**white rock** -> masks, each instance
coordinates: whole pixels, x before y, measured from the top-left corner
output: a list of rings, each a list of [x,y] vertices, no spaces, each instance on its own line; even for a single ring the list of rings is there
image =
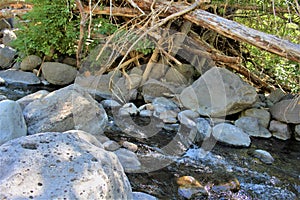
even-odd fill
[[[27,133],[27,129],[20,105],[14,101],[10,100],[4,100],[0,102],[0,145],[8,141],[18,137],[25,136]]]
[[[136,104],[131,103],[127,103],[125,104],[120,108],[119,113],[120,116],[126,116],[137,115],[138,111],[138,108],[134,105]]]
[[[242,146],[246,147],[250,146],[251,141],[249,135],[243,132],[242,129],[238,128],[233,125],[225,123],[221,123],[213,127],[213,129],[212,133],[214,137],[217,141],[225,143],[230,145],[237,146]]]
[[[272,164],[274,161],[274,159],[269,152],[268,152],[264,150],[258,149],[254,151],[253,156],[260,159],[263,162],[267,164]]]
[[[135,144],[131,142],[125,141],[123,143],[122,141],[122,146],[127,149],[133,152],[136,152],[138,150],[138,146]]]
[[[115,151],[119,149],[120,147],[120,145],[116,142],[112,140],[108,140],[110,141],[107,141],[104,143],[103,144],[104,149],[108,151]]]
[[[48,132],[19,138],[6,143],[0,147],[0,195],[2,199],[84,199],[132,199],[131,186],[116,155],[92,144],[90,141],[95,141],[92,136],[86,133],[83,136],[82,132],[70,131],[66,133]]]

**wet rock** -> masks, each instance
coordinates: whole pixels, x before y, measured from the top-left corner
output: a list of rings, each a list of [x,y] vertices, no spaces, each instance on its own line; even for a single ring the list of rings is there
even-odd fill
[[[122,116],[126,116],[137,115],[138,111],[138,108],[134,105],[136,104],[131,103],[127,103],[123,105],[119,110],[119,115]]]
[[[44,62],[41,67],[42,67],[42,72],[46,80],[50,83],[56,85],[65,85],[69,84],[75,80],[77,73],[77,71],[75,67],[66,64],[55,62]]]
[[[27,129],[20,105],[14,101],[10,100],[4,100],[0,102],[0,145],[8,141],[18,137],[25,136],[27,133]]]
[[[242,116],[249,117],[254,117],[258,119],[258,121],[259,125],[265,127],[263,128],[268,128],[271,116],[269,112],[267,110],[255,108],[250,108],[252,109],[248,109],[242,112]]]
[[[220,117],[239,112],[247,108],[252,105],[256,101],[257,95],[255,90],[256,89],[242,81],[238,76],[223,68],[214,67],[205,73],[197,80],[190,86],[184,89],[180,95],[180,99],[183,105],[184,106],[189,109],[196,110],[201,115],[215,117]]]
[[[28,129],[28,134],[35,134],[40,132],[55,131],[61,132],[63,131],[75,129],[82,130],[96,135],[98,134],[102,134],[108,120],[106,113],[101,104],[96,101],[87,93],[74,87],[73,85],[66,87],[61,89],[50,93],[43,98],[34,101],[26,106],[23,111],[24,116],[27,123]]]
[[[269,129],[272,133],[273,136],[277,138],[282,140],[286,140],[291,138],[291,132],[289,126],[287,124],[274,120],[273,119],[270,123],[270,125]]]
[[[100,102],[104,108],[116,108],[121,107],[121,104],[118,102],[114,100],[104,100]]]
[[[17,38],[16,34],[11,30],[7,29],[6,29],[2,31],[3,33],[2,43],[5,45],[9,46],[10,45],[10,41],[11,42]]]
[[[246,133],[251,136],[258,137],[270,138],[272,135],[266,128],[259,126],[259,122],[257,118],[251,117],[242,117],[235,121],[235,126],[236,126],[240,128]]]
[[[39,91],[38,91],[34,93],[21,98],[22,99],[18,99],[17,102],[21,107],[22,110],[30,103],[36,100],[44,97],[49,94],[49,92],[45,90],[41,90]]]
[[[21,70],[26,71],[31,71],[36,68],[42,63],[42,59],[38,56],[34,55],[28,55],[30,56],[26,56],[22,61],[20,65]]]
[[[157,198],[151,195],[141,192],[132,192],[133,200],[157,200]]]
[[[52,132],[42,133],[30,136],[19,138],[6,143],[0,147],[0,166],[2,170],[0,172],[0,191],[5,191],[5,193],[1,193],[1,198],[6,199],[83,199],[132,199],[131,187],[129,182],[118,159],[114,153],[105,151],[104,149],[94,145],[95,140],[91,135],[77,131],[70,131],[64,133]]]
[[[259,159],[263,162],[267,164],[272,164],[274,161],[274,159],[270,153],[264,150],[258,149],[253,152],[253,156]]]
[[[137,155],[131,151],[123,148],[121,148],[114,152],[117,156],[119,158],[120,162],[122,165],[124,169],[124,171],[130,173],[135,172],[139,170],[141,166],[141,164],[138,159]]]
[[[5,46],[1,44],[0,47],[0,69],[5,69],[10,67],[17,53],[16,50],[10,47]]]
[[[296,98],[287,100],[280,101],[270,108],[270,110],[272,117],[279,121],[287,123],[300,124],[300,97]]]
[[[296,125],[295,128],[295,139],[298,141],[300,141],[300,124],[298,125]]]
[[[251,141],[248,134],[244,133],[241,128],[236,127],[233,125],[225,123],[221,123],[213,127],[213,129],[212,134],[217,141],[225,143],[230,145],[237,146],[241,146],[246,147],[250,146]]]
[[[29,72],[18,71],[14,70],[3,70],[5,71],[0,71],[0,77],[4,79],[7,83],[11,84],[12,83],[19,83],[29,85],[37,85],[41,83],[40,79],[34,74]]]
[[[120,145],[116,142],[112,140],[108,140],[110,141],[107,141],[104,143],[103,144],[104,149],[108,151],[115,151],[119,149],[120,147]]]
[[[209,123],[206,119],[202,118],[197,118],[196,121],[197,135],[195,139],[196,142],[198,142],[202,141],[210,136],[212,132],[212,129]]]
[[[188,127],[188,128],[192,128],[196,126],[196,124],[194,120],[198,117],[199,117],[199,114],[198,113],[191,110],[185,110],[178,113],[178,119],[180,123]]]

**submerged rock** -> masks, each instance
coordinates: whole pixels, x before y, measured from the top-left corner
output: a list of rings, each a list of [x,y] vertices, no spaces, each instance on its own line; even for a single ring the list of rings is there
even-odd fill
[[[19,138],[6,143],[0,147],[0,198],[3,199],[113,199],[132,199],[132,193],[130,184],[116,155],[106,151],[97,144],[97,140],[91,135],[80,131],[70,131],[65,133],[53,132],[42,133],[30,136]]]

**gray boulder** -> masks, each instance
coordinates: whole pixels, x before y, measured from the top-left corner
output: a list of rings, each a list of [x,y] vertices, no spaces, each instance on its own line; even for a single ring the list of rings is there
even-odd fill
[[[7,97],[4,95],[0,95],[0,101],[7,100]]]
[[[270,110],[272,117],[279,121],[287,123],[300,124],[300,97],[297,97],[297,98],[286,100],[280,101],[270,108]]]
[[[241,146],[246,147],[250,146],[251,141],[249,135],[243,132],[241,128],[236,127],[233,125],[225,123],[221,123],[213,127],[213,129],[212,134],[217,141],[225,143],[230,145],[237,146]]]
[[[90,95],[72,85],[50,93],[43,98],[35,100],[26,106],[23,111],[24,116],[27,123],[28,129],[28,134],[35,134],[41,132],[46,132],[50,131],[61,132],[73,129],[83,130],[92,134],[102,134],[108,120],[106,113],[101,104],[94,100]]]
[[[239,127],[240,128],[246,133],[251,136],[258,137],[270,138],[272,135],[267,129],[259,125],[259,122],[257,118],[253,117],[242,117],[235,121],[235,126]]]
[[[196,110],[200,114],[205,116],[216,117],[220,117],[232,114],[237,113],[251,106],[256,100],[257,94],[254,88],[241,80],[238,76],[227,70],[223,68],[214,67],[205,73],[197,80],[190,86],[184,89],[180,95],[180,99],[183,105],[184,106],[189,109]]]
[[[270,126],[269,129],[272,133],[273,136],[277,138],[282,140],[286,140],[291,138],[291,131],[288,125],[279,121],[273,120],[270,122]]]
[[[117,156],[119,158],[120,162],[121,163],[123,167],[125,172],[130,172],[128,173],[136,172],[141,169],[141,164],[138,159],[137,155],[131,151],[123,148],[120,148],[114,152]]]
[[[184,125],[188,127],[188,128],[192,128],[196,126],[195,119],[199,117],[199,114],[198,113],[191,110],[185,110],[180,112],[179,112],[177,117],[178,117],[179,122]]]
[[[0,145],[8,141],[18,137],[25,136],[27,133],[27,129],[23,115],[22,116],[22,111],[19,105],[19,104],[14,101],[10,100],[4,100],[0,102]]]
[[[36,100],[44,97],[49,94],[49,92],[45,90],[42,90],[38,91],[34,93],[28,95],[17,100],[17,104],[18,102],[19,104],[20,105],[22,110],[30,103]]]
[[[5,46],[1,44],[0,47],[0,69],[5,69],[10,67],[17,53],[16,50],[10,47]]]
[[[258,119],[258,121],[259,125],[265,127],[263,128],[268,128],[271,116],[269,112],[267,110],[255,108],[250,108],[252,109],[248,109],[244,111],[243,111],[241,116],[250,117],[254,117]]]
[[[42,65],[42,72],[46,80],[50,83],[56,85],[65,85],[69,84],[75,80],[77,73],[77,71],[75,67],[66,64],[55,62],[44,62]]]
[[[94,137],[86,133],[79,131],[71,131],[63,133],[53,132],[42,133],[30,136],[19,138],[6,143],[0,147],[0,198],[3,199],[93,199],[132,199],[132,193],[130,184],[116,155],[101,148]]]
[[[22,61],[20,65],[21,70],[26,71],[31,71],[37,67],[42,63],[42,59],[38,56],[34,55],[28,55],[30,56],[26,56]]]
[[[19,83],[29,85],[37,85],[41,83],[40,79],[34,74],[29,72],[18,71],[14,70],[3,70],[5,71],[0,71],[0,77],[4,79],[7,83],[11,84],[12,83]]]
[[[197,118],[196,121],[197,134],[195,140],[197,142],[203,141],[204,140],[208,138],[208,136],[209,138],[212,132],[212,129],[209,123],[206,119],[202,118]]]

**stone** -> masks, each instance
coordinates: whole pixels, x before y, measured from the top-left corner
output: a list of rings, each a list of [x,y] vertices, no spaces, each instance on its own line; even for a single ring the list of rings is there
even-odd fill
[[[118,102],[114,100],[106,99],[108,100],[104,100],[100,102],[104,108],[116,108],[121,107],[121,104]]]
[[[131,69],[129,74],[132,75],[132,74],[143,75],[143,70],[139,67],[135,67]]]
[[[4,46],[2,43],[0,46],[0,69],[4,69],[9,68],[12,64],[15,57],[17,53],[16,50],[10,47]]]
[[[172,110],[167,110],[165,111],[160,113],[159,115],[159,119],[161,119],[164,123],[168,123],[172,124],[177,123],[177,117],[178,113]]]
[[[262,127],[268,128],[271,117],[270,113],[267,110],[255,108],[250,108],[252,109],[248,109],[242,112],[241,116],[250,117],[254,117],[258,119],[258,122],[260,126],[264,126]]]
[[[272,164],[274,161],[274,159],[270,153],[264,150],[258,149],[253,152],[253,156],[259,159],[263,162],[267,164]]]
[[[75,80],[77,73],[77,71],[75,67],[66,64],[55,62],[44,62],[41,67],[42,67],[42,72],[46,80],[50,83],[56,85],[66,85],[71,83]]]
[[[242,117],[235,121],[235,126],[242,129],[244,132],[251,136],[258,137],[270,138],[272,135],[266,128],[259,126],[259,122],[257,118],[253,117]]]
[[[280,88],[276,88],[278,89],[273,90],[267,98],[267,99],[273,103],[274,104],[278,102],[286,95],[284,91],[283,92]]]
[[[177,113],[180,112],[180,109],[179,109],[177,104],[176,104],[171,100],[164,97],[158,97],[154,99],[152,103],[154,112],[154,116],[160,118],[161,113],[165,112],[166,111],[171,110]]]
[[[166,81],[169,82],[174,83],[176,85],[186,85],[188,84],[188,80],[176,69],[174,68],[170,68],[167,72],[165,76]]]
[[[180,94],[184,87],[180,86],[176,86],[172,84],[168,83],[164,83],[154,79],[149,79],[147,82],[142,85],[142,94],[145,102],[147,103],[151,102],[157,97],[162,97],[166,95],[173,95]]]
[[[217,141],[231,145],[235,146],[248,147],[250,146],[251,141],[249,135],[243,132],[240,128],[236,127],[233,125],[225,123],[221,123],[213,127],[212,134]]]
[[[0,77],[4,79],[8,84],[15,84],[17,83],[29,85],[37,85],[41,83],[40,79],[34,74],[29,72],[18,71],[14,70],[3,70],[5,71],[0,71]]]
[[[123,147],[133,152],[136,152],[138,150],[138,146],[135,144],[131,142],[125,141],[122,142],[122,147]]]
[[[132,192],[133,198],[133,200],[157,200],[157,198],[151,195],[141,192]]]
[[[279,121],[273,120],[270,122],[270,126],[269,129],[272,133],[273,136],[277,138],[282,140],[286,140],[291,138],[291,133],[290,129],[288,125]]]
[[[23,112],[28,128],[28,134],[35,134],[41,132],[61,132],[74,129],[82,130],[95,135],[102,134],[108,120],[106,113],[101,104],[94,100],[88,93],[81,90],[73,85],[52,92],[43,98],[33,101],[24,108]]]
[[[143,117],[149,117],[153,116],[153,111],[149,110],[141,110],[139,113],[140,116]]]
[[[270,108],[270,110],[272,117],[279,121],[287,123],[298,124],[300,124],[300,97],[295,97],[297,98],[286,100],[280,101]]]
[[[25,136],[27,133],[27,129],[25,121],[20,107],[19,104],[14,101],[10,100],[2,100],[4,101],[0,101],[0,145],[8,141],[18,137]]]
[[[131,103],[127,103],[123,105],[119,110],[119,115],[122,116],[128,116],[137,115],[138,111],[138,108],[134,105],[136,104]]]
[[[119,149],[120,147],[120,145],[116,142],[112,140],[110,140],[103,143],[103,145],[104,149],[108,151],[115,151]]]
[[[7,29],[6,29],[2,31],[3,33],[2,43],[7,46],[11,45],[10,44],[10,42],[11,42],[16,39],[17,39],[17,37],[15,33],[11,30]]]
[[[298,141],[300,141],[300,124],[298,125],[296,125],[295,128],[295,139]]]
[[[38,67],[42,62],[42,60],[39,56],[33,55],[28,55],[30,56],[26,56],[22,61],[20,65],[20,69],[24,71],[31,71]]]
[[[7,100],[7,97],[4,95],[0,95],[0,101]]]
[[[188,127],[188,128],[192,128],[196,126],[196,124],[194,120],[199,117],[199,114],[198,113],[191,110],[186,110],[179,112],[177,117],[178,117],[179,122],[184,125]]]
[[[202,118],[198,118],[195,120],[196,124],[197,134],[195,140],[197,142],[203,141],[204,140],[209,137],[210,137],[211,133],[212,133],[212,129],[209,123],[206,119]]]
[[[205,73],[190,86],[184,89],[181,93],[179,97],[181,102],[183,106],[187,108],[198,112],[200,115],[214,117],[222,117],[228,115],[237,113],[244,110],[254,104],[257,98],[257,94],[255,88],[242,81],[241,78],[236,75],[228,70],[223,68],[214,67]]]
[[[62,63],[72,66],[76,67],[77,66],[77,62],[75,58],[67,57],[65,57],[62,62]]]
[[[5,80],[4,79],[0,77],[0,86],[5,85]]]
[[[128,88],[129,89],[137,89],[139,87],[142,80],[142,75],[137,74],[133,73],[134,74],[130,74],[128,78],[126,78],[125,84]]]
[[[68,132],[61,133],[57,132],[48,132],[19,138],[8,142],[0,146],[0,191],[6,191],[1,193],[1,199],[100,199],[132,199],[132,194],[131,187],[128,179],[115,153],[109,152],[98,146],[94,137],[87,133],[73,130]]]
[[[17,100],[17,104],[18,102],[22,110],[30,103],[36,100],[44,97],[49,94],[49,92],[45,90],[41,90],[39,91],[38,91],[34,93],[28,95]]]
[[[117,156],[119,159],[119,160],[123,167],[125,172],[130,173],[136,172],[141,169],[141,164],[138,159],[137,155],[131,151],[123,148],[121,148],[114,152]]]
[[[149,104],[145,104],[139,107],[138,110],[140,116],[143,117],[149,117],[153,116],[153,109],[154,109],[152,104],[150,102]]]

